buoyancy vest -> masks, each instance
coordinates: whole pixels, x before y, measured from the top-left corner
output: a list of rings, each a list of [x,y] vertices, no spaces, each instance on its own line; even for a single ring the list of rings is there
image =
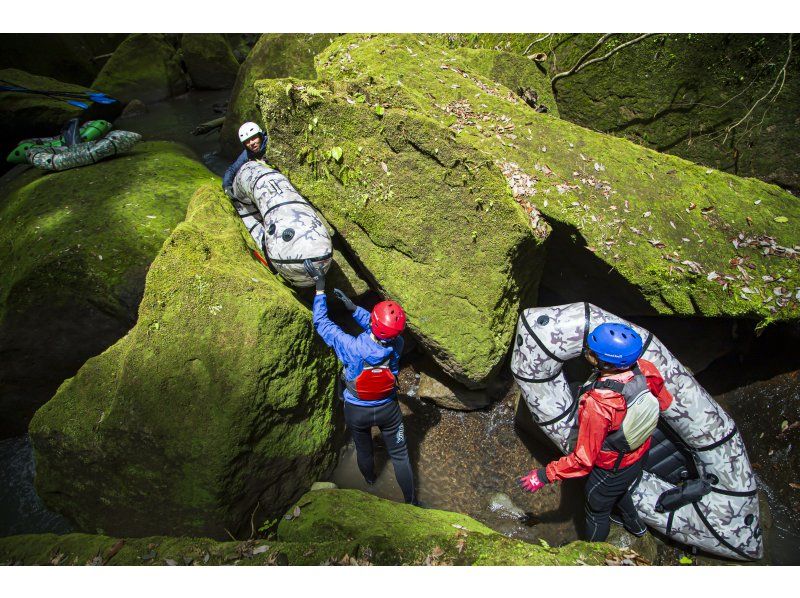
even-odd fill
[[[660,412],[660,407],[658,399],[651,391],[646,379],[638,365],[634,364],[632,368],[634,376],[626,382],[615,380],[595,380],[591,385],[591,389],[604,389],[611,390],[623,396],[626,403],[626,413],[618,429],[608,434],[602,446],[603,451],[617,451],[621,455],[632,452],[644,444],[656,429]]]
[[[365,401],[375,401],[385,399],[391,396],[396,391],[396,378],[389,366],[390,361],[390,357],[375,366],[364,362],[362,371],[355,379],[351,380],[343,379],[346,387],[357,399]]]

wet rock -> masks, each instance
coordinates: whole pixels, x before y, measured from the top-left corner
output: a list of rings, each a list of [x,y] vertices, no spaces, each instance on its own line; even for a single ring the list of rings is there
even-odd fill
[[[422,115],[454,134],[459,146],[478,148],[489,156],[536,227],[545,216],[554,229],[548,244],[558,235],[596,263],[596,286],[611,288],[624,300],[630,299],[631,310],[613,310],[624,315],[666,314],[748,318],[764,321],[792,320],[800,315],[800,303],[795,296],[800,286],[800,272],[784,267],[800,245],[800,228],[789,224],[800,220],[800,206],[792,194],[757,180],[737,177],[652,151],[625,140],[584,129],[547,114],[537,114],[514,93],[469,67],[475,50],[447,50],[429,43],[422,47],[411,35],[348,35],[337,39],[316,58],[321,81],[310,85],[324,97],[304,97],[321,114],[329,101],[343,102],[352,112],[377,110],[385,133],[391,131],[393,120],[403,121],[401,139],[408,139],[440,161],[446,162],[444,151],[433,138],[428,145],[417,140],[412,116]],[[343,147],[355,166],[375,156],[352,154],[363,143],[356,139],[355,148]],[[385,179],[395,193],[412,194],[401,177]],[[475,232],[478,238],[502,229],[484,226]],[[295,99],[304,105],[302,92]],[[356,100],[363,97],[368,107]]]
[[[137,99],[133,99],[126,105],[121,114],[119,118],[122,119],[140,116],[147,113],[147,107],[145,103]]]
[[[201,89],[228,89],[233,87],[239,68],[239,63],[233,53],[225,37],[221,34],[204,33],[200,34],[185,33],[182,37],[181,42],[182,56],[194,87]]]
[[[220,136],[223,153],[232,157],[241,152],[242,146],[238,139],[238,129],[243,122],[254,121],[262,124],[261,117],[256,105],[256,97],[253,85],[256,80],[269,78],[292,77],[313,79],[316,75],[314,64],[314,56],[330,43],[337,34],[266,33],[261,35],[244,61],[239,71],[232,91],[227,114]]]
[[[637,537],[627,532],[623,527],[612,522],[607,542],[612,545],[622,550],[631,549],[650,563],[655,563],[658,556],[658,542],[653,535],[648,532],[641,537]]]
[[[485,390],[471,390],[462,385],[445,375],[442,370],[429,360],[425,360],[414,368],[419,370],[419,380],[417,394],[419,398],[431,401],[443,408],[469,411],[485,407],[491,403],[490,394]]]
[[[144,535],[161,532],[222,537],[242,529],[249,533],[250,517],[258,503],[265,518],[275,518],[324,474],[334,459],[332,410],[337,363],[333,353],[316,338],[309,310],[292,291],[254,259],[246,259],[254,245],[216,179],[198,190],[190,202],[186,219],[173,231],[149,270],[137,324],[122,340],[84,365],[35,416],[30,427],[37,458],[37,488],[45,503],[71,518],[80,529],[100,529],[119,534]]]
[[[105,64],[92,85],[93,89],[106,93],[124,102],[138,99],[146,103],[155,102],[187,92],[188,86],[175,49],[162,34],[133,34],[124,40]]]
[[[490,511],[509,517],[520,520],[525,519],[527,516],[524,510],[523,510],[515,504],[509,496],[503,493],[495,493],[490,499],[488,507]]]
[[[74,374],[86,359],[103,351],[128,331],[135,321],[148,267],[172,228],[183,219],[190,194],[209,177],[208,172],[184,147],[165,142],[142,143],[128,154],[87,167],[56,173],[28,170],[0,190],[0,262],[4,263],[0,276],[0,380],[0,436],[23,434],[35,409],[48,400],[63,381]]]
[[[319,481],[313,483],[309,491],[332,490],[338,489],[338,486],[332,482],[327,482]]]

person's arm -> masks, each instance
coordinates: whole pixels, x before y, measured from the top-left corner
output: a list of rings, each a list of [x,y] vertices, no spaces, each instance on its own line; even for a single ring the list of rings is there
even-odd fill
[[[247,160],[247,152],[245,149],[237,158],[226,170],[223,176],[222,185],[223,189],[227,189],[232,188],[235,177],[238,171]]]
[[[354,338],[345,332],[328,318],[327,300],[324,292],[315,295],[313,302],[313,309],[312,314],[314,327],[324,342],[334,350],[338,358],[344,362],[353,353],[352,349],[355,342]]]
[[[542,482],[551,482],[571,478],[582,477],[589,474],[593,467],[597,456],[607,435],[611,423],[592,398],[587,397],[582,406],[582,412],[579,416],[580,426],[576,446],[572,453],[548,464],[543,470],[547,479]]]
[[[394,344],[395,349],[392,355],[390,362],[390,369],[396,377],[399,373],[399,365],[400,359],[402,355],[404,344],[404,340],[402,336],[400,336],[395,339]]]
[[[363,308],[358,305],[355,310],[351,313],[356,322],[362,329],[367,330],[370,328],[370,312]]]

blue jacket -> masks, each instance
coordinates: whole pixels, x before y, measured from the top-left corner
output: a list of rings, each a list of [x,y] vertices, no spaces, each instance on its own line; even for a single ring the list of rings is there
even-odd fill
[[[237,158],[226,170],[223,176],[222,186],[224,188],[232,186],[235,177],[240,168],[248,161],[253,160],[262,159],[266,153],[267,139],[265,135],[262,135],[262,144],[257,152],[252,152],[245,148]]]
[[[352,316],[365,331],[355,338],[344,331],[328,318],[326,294],[317,294],[313,302],[313,325],[325,343],[333,349],[344,367],[344,376],[348,381],[353,380],[364,370],[364,364],[377,365],[389,358],[389,368],[396,377],[399,372],[399,363],[404,343],[403,339],[400,335],[387,345],[382,345],[371,338],[370,312],[358,306]],[[345,388],[344,399],[348,402],[359,405],[372,406],[382,405],[396,398],[396,393],[385,399],[374,401],[361,401]]]

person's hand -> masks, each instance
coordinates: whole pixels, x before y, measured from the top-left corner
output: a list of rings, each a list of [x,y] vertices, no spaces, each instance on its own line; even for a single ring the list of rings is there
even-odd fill
[[[235,194],[234,196],[233,190],[231,186],[224,186],[223,189],[226,195],[231,199],[235,199]]]
[[[354,313],[357,307],[354,302],[347,297],[344,292],[337,288],[335,288],[333,292],[336,297],[344,304],[345,308]]]
[[[547,482],[546,477],[543,472],[540,476],[539,470],[532,470],[528,475],[518,478],[517,482],[523,490],[533,493],[537,492],[545,486]]]
[[[325,288],[325,276],[322,270],[313,263],[311,259],[306,259],[303,263],[305,270],[309,277],[315,281],[316,292],[324,292]]]

